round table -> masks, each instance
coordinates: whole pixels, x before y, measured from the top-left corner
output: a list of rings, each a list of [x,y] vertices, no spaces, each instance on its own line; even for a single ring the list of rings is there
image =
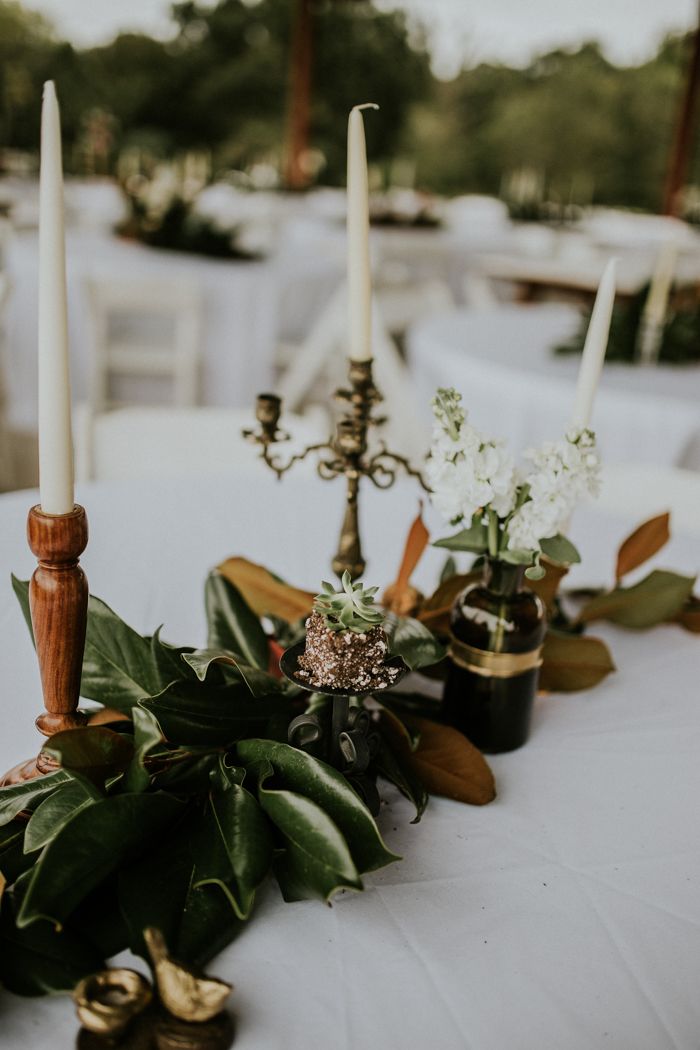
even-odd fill
[[[210,967],[211,972],[234,981],[239,1050],[324,1050],[339,1048],[477,1050],[613,1047],[617,1050],[695,1049],[700,1022],[697,976],[700,958],[697,821],[700,721],[697,695],[698,639],[670,625],[641,636],[608,627],[596,629],[611,645],[619,671],[590,693],[539,698],[531,741],[522,750],[491,759],[499,790],[496,801],[482,809],[433,798],[420,825],[411,825],[412,809],[389,788],[379,822],[388,845],[405,859],[366,878],[366,893],[339,897],[330,909],[316,902],[284,904],[272,880],[263,887],[252,923]],[[342,510],[342,486],[289,477],[280,485],[261,470],[248,474],[170,484],[128,483],[87,486],[77,493],[90,518],[91,539],[83,561],[92,588],[138,630],[149,631],[162,622],[168,641],[197,644],[204,641],[203,582],[208,569],[228,555],[241,554],[265,563],[293,583],[313,587],[327,574]],[[6,582],[0,595],[4,717],[0,756],[3,768],[37,748],[33,718],[41,706],[34,651],[6,576],[12,570],[25,579],[34,566],[23,535],[32,492],[0,497],[0,541]],[[393,578],[418,495],[413,484],[402,484],[390,493],[368,492],[362,506],[369,581],[383,583]],[[21,1001],[1,992],[2,1046],[46,1050],[73,1045],[77,1025],[68,998]],[[616,545],[634,523],[586,512],[577,517],[573,534],[585,556],[578,581],[610,579]],[[676,535],[662,563],[687,571],[697,570],[697,547]],[[434,583],[443,556],[432,548],[417,574],[422,587]]]
[[[490,309],[461,309],[438,314],[417,323],[406,335],[407,358],[421,403],[427,407],[437,387],[454,386],[462,392],[471,421],[488,433],[507,438],[516,453],[545,440],[557,439],[567,427],[580,359],[578,355],[554,356],[553,347],[569,340],[580,325],[579,311],[563,303],[528,304],[502,304]],[[607,462],[643,462],[700,469],[700,366],[643,368],[609,363],[604,368],[591,422]]]
[[[205,405],[247,407],[253,404],[256,394],[272,384],[277,322],[275,282],[270,263],[217,260],[151,248],[135,242],[118,239],[107,230],[68,228],[66,235],[67,275],[72,387],[75,400],[86,400],[91,364],[91,339],[85,281],[88,276],[103,279],[187,279],[201,288],[203,301],[202,338],[203,361],[201,403]],[[36,231],[19,231],[9,241],[7,267],[13,285],[6,318],[7,401],[9,421],[16,427],[32,429],[36,426],[37,400],[38,235]]]

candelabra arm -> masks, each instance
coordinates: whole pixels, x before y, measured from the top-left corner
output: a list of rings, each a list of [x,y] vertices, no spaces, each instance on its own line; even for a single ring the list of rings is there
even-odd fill
[[[425,492],[429,494],[431,490],[425,481],[421,472],[411,464],[407,458],[387,450],[383,445],[380,450],[373,455],[366,464],[366,474],[377,488],[384,489],[391,487],[396,480],[397,468],[401,468],[407,475],[416,479]]]
[[[279,458],[271,454],[270,443],[266,442],[261,442],[262,446],[261,457],[270,469],[274,472],[279,480],[297,463],[302,461],[314,452],[329,451],[333,451],[331,443],[327,441],[309,446],[301,452],[294,454],[284,463],[279,460]]]

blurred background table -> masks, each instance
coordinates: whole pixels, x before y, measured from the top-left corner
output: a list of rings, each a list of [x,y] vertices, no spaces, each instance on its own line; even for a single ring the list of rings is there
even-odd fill
[[[328,1050],[328,1046],[499,1050],[527,1045],[583,1050],[608,1044],[618,1050],[693,1047],[700,1025],[697,972],[699,962],[698,819],[700,712],[696,695],[697,639],[672,625],[641,636],[605,625],[595,630],[610,643],[619,670],[590,693],[538,698],[532,738],[520,752],[492,757],[499,797],[483,810],[433,798],[420,825],[411,826],[412,809],[387,786],[380,825],[387,844],[405,860],[368,877],[364,895],[341,895],[329,909],[316,902],[284,904],[274,883],[265,884],[252,923],[210,968],[235,983],[239,1050]],[[231,554],[245,554],[298,585],[312,588],[326,575],[342,505],[342,487],[291,477],[281,487],[260,468],[180,483],[127,482],[87,486],[77,491],[90,519],[91,539],[83,560],[92,590],[143,633],[162,622],[167,641],[197,644],[205,641],[203,582],[208,569]],[[0,764],[8,766],[38,746],[33,720],[41,704],[36,658],[8,580],[0,593],[4,644],[0,659],[5,709]],[[388,494],[368,490],[363,503],[369,581],[385,584],[394,576],[405,533],[416,508],[416,486],[402,483]],[[72,1046],[77,1025],[69,999],[18,1000],[0,992],[3,1046],[49,1050]],[[596,583],[612,579],[615,548],[636,519],[582,510],[572,531],[584,557],[574,579]],[[0,550],[4,567],[25,579],[35,567],[24,537],[26,513],[36,493],[0,496]],[[676,534],[661,563],[688,572],[698,569],[697,542]],[[443,556],[431,548],[416,581],[428,589],[437,579]]]
[[[475,426],[507,438],[514,450],[555,439],[566,427],[573,400],[580,355],[553,355],[554,346],[568,342],[580,325],[579,311],[563,303],[537,304],[500,304],[486,310],[464,309],[438,314],[417,323],[406,336],[407,361],[415,382],[419,404],[427,406],[437,386],[455,386],[463,392],[465,405]],[[607,363],[597,393],[592,424],[597,434],[605,462],[641,462],[700,469],[700,365],[642,367]]]

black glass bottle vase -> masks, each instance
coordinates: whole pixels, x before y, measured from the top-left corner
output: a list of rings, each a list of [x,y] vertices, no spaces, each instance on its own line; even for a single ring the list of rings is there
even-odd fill
[[[528,738],[533,704],[537,689],[542,645],[546,628],[545,608],[543,602],[525,583],[524,568],[495,559],[486,559],[482,582],[468,586],[458,597],[452,609],[449,669],[444,693],[443,720],[466,735],[480,750],[490,753],[507,752],[522,746]]]

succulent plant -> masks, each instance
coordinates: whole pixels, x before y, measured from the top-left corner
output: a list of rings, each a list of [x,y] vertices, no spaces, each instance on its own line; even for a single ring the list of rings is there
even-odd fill
[[[353,583],[347,570],[341,578],[341,590],[337,591],[332,584],[322,581],[322,592],[315,597],[313,610],[322,617],[327,628],[332,631],[350,630],[359,634],[383,623],[384,615],[373,603],[378,587],[365,588],[361,582]]]

